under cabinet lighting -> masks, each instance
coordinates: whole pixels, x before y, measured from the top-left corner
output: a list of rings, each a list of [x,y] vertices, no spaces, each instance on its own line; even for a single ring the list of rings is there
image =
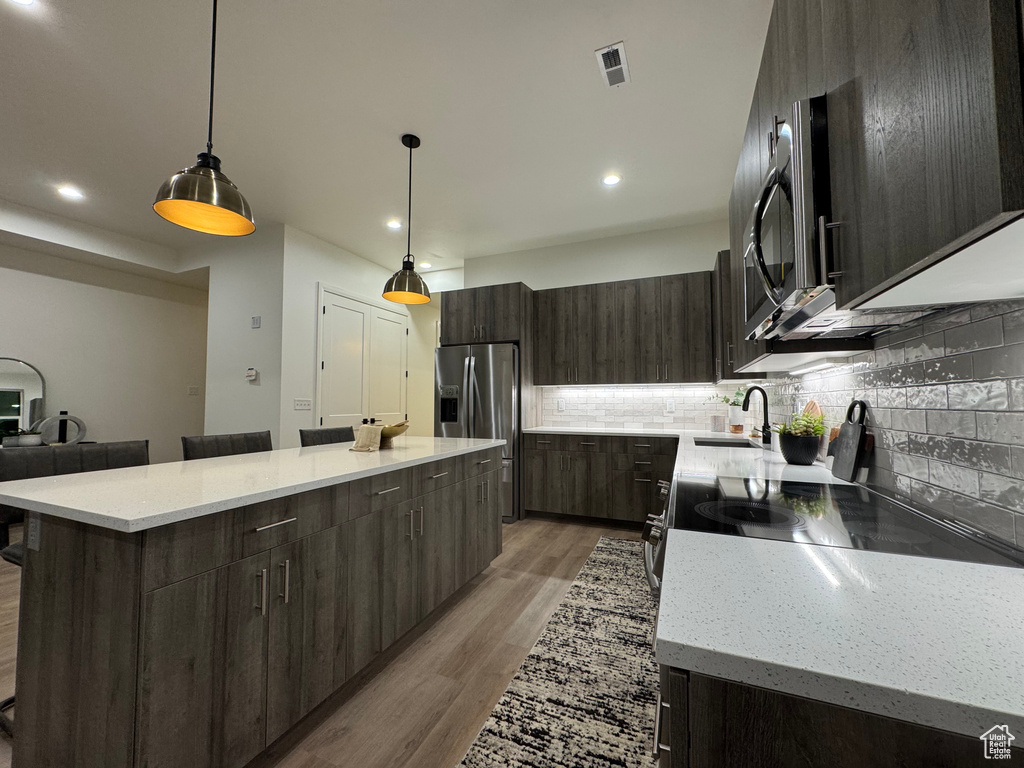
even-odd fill
[[[791,371],[790,372],[791,375],[800,375],[818,371],[833,367],[833,362],[825,362],[813,365],[807,367]]]

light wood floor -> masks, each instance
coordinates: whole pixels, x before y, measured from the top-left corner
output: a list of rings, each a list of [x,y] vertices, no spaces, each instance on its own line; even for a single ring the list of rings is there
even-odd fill
[[[503,553],[492,565],[459,591],[429,619],[315,711],[249,768],[402,768],[455,768],[461,759],[601,536],[638,538],[635,531],[542,519],[528,519],[503,528]],[[19,569],[0,561],[0,699],[14,689]],[[0,768],[10,767],[11,743],[0,736]]]

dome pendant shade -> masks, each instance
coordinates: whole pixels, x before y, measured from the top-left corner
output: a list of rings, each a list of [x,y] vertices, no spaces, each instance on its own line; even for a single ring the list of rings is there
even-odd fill
[[[402,144],[409,149],[408,196],[407,241],[407,253],[403,260],[402,269],[395,273],[386,283],[382,295],[384,299],[401,304],[424,304],[430,302],[430,292],[424,280],[414,269],[415,260],[411,252],[411,209],[412,187],[412,154],[414,149],[420,146],[420,139],[412,134],[404,134],[402,138]]]
[[[251,234],[255,229],[252,211],[247,201],[237,188],[220,170],[220,162],[217,157],[206,153],[200,153],[197,164],[174,175],[161,186],[153,206],[155,212],[165,219],[182,227],[209,234],[225,236],[243,236]]]
[[[387,281],[382,295],[385,299],[396,303],[407,304],[423,304],[431,301],[429,290],[423,279],[414,269],[414,257],[409,253],[403,260],[403,267]]]

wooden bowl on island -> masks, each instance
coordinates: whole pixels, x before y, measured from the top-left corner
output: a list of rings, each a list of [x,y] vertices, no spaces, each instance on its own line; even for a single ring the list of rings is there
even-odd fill
[[[393,425],[387,425],[381,428],[381,448],[388,448],[392,447],[392,439],[405,433],[409,428],[409,424],[407,420]]]

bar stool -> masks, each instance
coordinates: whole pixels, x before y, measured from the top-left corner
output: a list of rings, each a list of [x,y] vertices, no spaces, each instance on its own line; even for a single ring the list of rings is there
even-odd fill
[[[345,442],[352,442],[355,440],[354,429],[350,426],[315,429],[300,429],[299,433],[301,446],[306,447],[324,445]]]
[[[182,437],[183,457],[186,461],[190,460],[268,451],[272,450],[271,432],[267,431],[255,432]]]

